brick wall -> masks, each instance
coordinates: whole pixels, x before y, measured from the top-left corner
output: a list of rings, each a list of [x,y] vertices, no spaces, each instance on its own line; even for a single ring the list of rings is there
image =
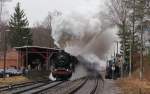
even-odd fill
[[[18,66],[17,62],[18,54],[13,48],[12,50],[8,51],[6,55],[6,68],[8,68],[16,66],[17,67]],[[0,56],[0,68],[3,68],[4,64],[4,59],[2,53]]]

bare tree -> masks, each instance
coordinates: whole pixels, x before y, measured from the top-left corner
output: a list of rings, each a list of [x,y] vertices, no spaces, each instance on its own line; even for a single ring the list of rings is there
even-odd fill
[[[127,7],[128,7],[128,1],[126,0],[109,0],[111,1],[107,4],[109,11],[107,15],[108,19],[110,19],[111,22],[115,24],[119,27],[119,32],[118,36],[119,35],[121,39],[121,41],[120,43],[122,44],[121,48],[123,56],[123,63],[121,65],[121,75],[123,78],[123,64],[125,64],[127,60],[129,45],[129,41],[128,43],[130,32],[129,33],[128,22],[128,18],[129,12],[127,11],[129,11]]]
[[[120,29],[120,31],[122,31],[121,35],[123,50],[124,55],[122,56],[125,56],[124,59],[125,60],[125,57],[127,57],[129,58],[129,62],[130,64],[129,68],[130,74],[131,76],[132,67],[133,57],[134,53],[138,53],[140,49],[141,55],[141,59],[140,67],[141,65],[141,70],[143,70],[142,67],[143,55],[142,57],[143,49],[143,28],[144,30],[143,24],[143,20],[148,17],[150,17],[150,0],[110,0],[110,3],[108,4],[109,12],[108,17],[113,23],[117,24]],[[125,44],[128,43],[128,45]],[[139,74],[142,75],[142,74],[143,73]],[[127,37],[128,39],[125,38]],[[128,46],[129,44],[129,48]],[[127,54],[126,52],[127,50]],[[141,28],[138,28],[139,27]],[[127,41],[128,40],[130,41]]]
[[[33,42],[33,45],[39,46],[50,47],[52,48],[55,47],[53,38],[50,36],[50,34],[49,29],[44,27],[43,25],[37,24],[37,25],[33,27],[31,31],[32,31],[33,39],[32,38]]]
[[[2,20],[3,16],[3,14],[4,14],[6,10],[3,8],[5,8],[5,4],[6,2],[10,2],[12,0],[0,0],[0,50],[1,52],[4,48],[4,40],[3,36],[4,38],[3,34],[4,36],[4,31],[8,28],[6,23],[8,23],[6,21]]]
[[[41,25],[38,25],[41,27],[47,31],[49,31],[45,33],[48,33],[46,34],[47,36],[48,34],[47,38],[48,38],[48,36],[49,36],[50,42],[51,45],[53,45],[49,47],[56,47],[56,44],[55,46],[54,41],[52,37],[52,20],[56,17],[61,15],[63,14],[59,11],[56,10],[52,12],[49,12],[47,16],[44,20]]]
[[[52,22],[53,18],[57,16],[61,15],[63,14],[59,11],[56,10],[52,12],[49,12],[47,16],[44,20],[42,24],[45,28],[47,28],[51,33],[52,29]]]
[[[10,2],[12,0],[0,0],[0,23],[2,23],[2,16],[4,12],[4,7],[6,2]]]

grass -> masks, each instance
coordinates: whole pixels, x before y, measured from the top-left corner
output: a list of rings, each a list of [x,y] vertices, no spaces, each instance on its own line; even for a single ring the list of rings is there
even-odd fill
[[[139,79],[127,78],[126,79],[120,80],[119,79],[118,83],[121,88],[123,92],[123,94],[150,94],[150,82],[146,80],[140,81]]]
[[[25,82],[34,81],[48,79],[48,78],[50,71],[33,71],[29,73],[28,76],[17,76],[5,78],[5,81],[4,78],[0,78],[0,86],[3,86],[12,84],[16,84]]]
[[[118,84],[121,88],[123,92],[123,94],[150,94],[150,64],[149,57],[145,57],[144,60],[144,67],[143,80],[139,80],[139,73],[140,69],[138,68],[132,73],[132,77],[128,77],[118,81]],[[138,62],[137,62],[138,64],[140,63]]]
[[[16,84],[24,82],[31,81],[29,79],[23,76],[13,76],[15,77],[10,77],[3,79],[5,78],[0,78],[0,86],[3,86],[12,84]]]

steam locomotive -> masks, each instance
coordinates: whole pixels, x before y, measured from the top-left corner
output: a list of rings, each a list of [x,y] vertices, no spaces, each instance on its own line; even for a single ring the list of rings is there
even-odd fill
[[[71,77],[73,72],[74,72],[75,66],[76,65],[78,61],[77,58],[69,54],[62,50],[61,50],[58,52],[53,54],[51,58],[51,72],[53,77],[57,79],[55,80],[67,80]]]

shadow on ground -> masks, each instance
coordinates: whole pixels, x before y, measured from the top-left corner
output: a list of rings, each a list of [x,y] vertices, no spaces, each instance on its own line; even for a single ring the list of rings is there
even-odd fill
[[[50,71],[44,70],[39,71],[35,70],[31,70],[33,71],[29,71],[28,74],[23,75],[29,79],[29,80],[33,81],[44,80],[48,80],[49,78]]]

